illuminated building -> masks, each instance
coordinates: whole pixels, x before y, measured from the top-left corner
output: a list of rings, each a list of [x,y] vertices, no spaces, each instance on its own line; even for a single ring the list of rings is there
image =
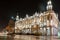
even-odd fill
[[[58,32],[58,36],[60,39],[60,23],[59,21]]]
[[[51,0],[49,0],[47,3],[47,8],[46,6],[47,11],[40,13],[35,12],[35,14],[31,16],[26,15],[26,17],[24,18],[20,18],[20,20],[18,15],[17,14],[15,25],[15,33],[21,33],[19,32],[28,33],[41,33],[42,35],[46,35],[44,34],[49,35],[57,35],[58,33],[58,22],[59,22],[58,18],[58,14],[55,13],[52,8],[53,8]]]

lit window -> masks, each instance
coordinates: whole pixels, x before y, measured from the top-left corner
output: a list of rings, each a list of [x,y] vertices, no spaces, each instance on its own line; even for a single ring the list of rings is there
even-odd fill
[[[46,29],[47,28],[44,28],[44,32]]]
[[[44,26],[45,25],[48,23],[44,22]]]
[[[41,28],[40,28],[41,30],[43,29]]]

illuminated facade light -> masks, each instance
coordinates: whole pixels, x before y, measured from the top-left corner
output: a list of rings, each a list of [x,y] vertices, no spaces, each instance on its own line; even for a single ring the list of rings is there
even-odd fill
[[[47,10],[52,10],[52,6],[53,8],[51,0],[47,2],[47,8],[46,6]]]
[[[48,29],[48,35],[50,32],[49,33],[50,29],[50,26],[52,30],[52,32],[55,30],[53,29],[52,28],[55,27],[57,28],[58,26],[58,22],[59,18],[58,20],[58,15],[55,14],[55,12],[53,12],[52,7],[51,1],[48,1],[47,7],[47,11],[43,12],[39,14],[40,13],[35,12],[35,14],[31,16],[28,16],[26,13],[26,17],[22,18],[19,19],[19,16],[18,16],[15,18],[19,20],[15,22],[15,26],[16,28],[15,29],[19,28],[21,30],[26,29],[28,33],[28,28],[31,29],[33,28],[31,27],[38,28],[39,26],[39,32],[40,30],[40,29],[46,31],[44,30]],[[37,31],[32,31],[35,32]],[[38,26],[36,26],[37,24]],[[53,34],[55,33],[51,33]],[[51,12],[51,10],[52,10],[52,11]],[[34,25],[34,26],[33,27],[33,25]]]
[[[48,5],[52,3],[51,0],[47,2]]]
[[[19,15],[17,13],[16,20],[19,20]]]
[[[44,28],[44,31],[46,31],[46,28]]]
[[[43,29],[41,28],[40,28],[41,30]]]
[[[14,19],[13,15],[11,18]]]
[[[58,32],[58,37],[60,37],[60,32]]]

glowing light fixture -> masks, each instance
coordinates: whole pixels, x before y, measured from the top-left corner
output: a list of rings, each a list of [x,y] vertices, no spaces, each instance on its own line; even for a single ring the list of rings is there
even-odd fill
[[[58,32],[58,37],[60,37],[60,32]]]

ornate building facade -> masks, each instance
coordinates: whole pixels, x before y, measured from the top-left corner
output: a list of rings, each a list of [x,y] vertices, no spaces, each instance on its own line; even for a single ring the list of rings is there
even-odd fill
[[[34,33],[32,34],[37,33],[44,35],[46,34],[47,35],[57,35],[58,33],[58,25],[59,23],[58,14],[55,13],[52,8],[53,8],[51,0],[50,0],[47,2],[47,6],[46,9],[48,10],[42,13],[39,13],[35,12],[35,14],[31,16],[27,15],[26,16],[25,18],[20,18],[20,20],[18,15],[16,16],[15,29],[15,33],[21,33],[19,32],[26,33]]]

